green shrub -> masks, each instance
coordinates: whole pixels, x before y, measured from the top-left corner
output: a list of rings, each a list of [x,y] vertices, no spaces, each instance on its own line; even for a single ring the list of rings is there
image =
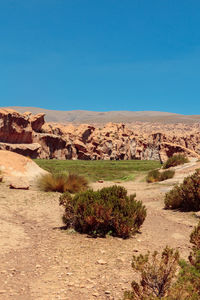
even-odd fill
[[[190,239],[190,241],[193,245],[193,253],[191,253],[189,258],[191,263],[199,272],[200,274],[200,221],[197,226],[196,226],[191,234]]]
[[[174,177],[175,173],[175,171],[173,170],[167,170],[165,171],[164,171],[160,173],[160,181],[163,181]]]
[[[174,277],[176,273],[178,267],[179,253],[170,248],[166,247],[162,253],[160,257],[157,252],[154,252],[151,257],[149,252],[145,255],[133,256],[132,265],[133,270],[140,273],[140,282],[138,283],[135,281],[132,282],[132,290],[124,292],[124,300],[133,299],[143,300],[148,299],[163,299],[163,297],[168,295],[169,290],[172,285]]]
[[[69,199],[64,205],[65,211],[63,219],[67,226],[71,226],[77,231],[81,233],[87,233],[94,236],[104,236],[108,233],[118,237],[126,238],[138,231],[140,227],[143,223],[146,216],[146,208],[143,206],[141,201],[135,201],[136,194],[127,197],[127,193],[126,189],[120,186],[111,186],[113,187],[104,188],[97,191],[90,190],[76,194],[73,198]]]
[[[71,174],[67,175],[66,173],[60,173],[54,174],[50,173],[44,175],[39,178],[38,183],[39,188],[44,191],[50,191],[59,192],[63,193],[67,191],[71,193],[75,193],[77,192],[86,190],[88,186],[88,183],[86,179],[82,176],[77,175],[75,174]]]
[[[169,299],[175,299],[173,300],[179,299],[183,300],[181,299],[187,300],[185,299],[199,300],[200,298],[200,221],[199,223],[194,229],[190,237],[190,241],[193,245],[193,249],[188,258],[189,258],[189,262],[182,260],[179,262],[181,268],[176,282],[172,288],[170,293],[172,297]]]
[[[160,179],[160,174],[159,170],[151,170],[153,171],[149,171],[147,175],[146,180],[148,183],[158,182]]]
[[[173,177],[175,173],[175,171],[173,170],[168,170],[161,172],[158,171],[160,170],[152,170],[154,171],[150,171],[147,176],[146,179],[147,182],[150,183],[162,181],[172,178],[173,178]]]
[[[168,159],[163,165],[163,169],[167,169],[171,167],[175,167],[175,166],[183,164],[189,162],[188,158],[186,157],[182,154],[179,154],[175,155],[171,156],[173,157],[168,158]]]
[[[170,209],[179,209],[183,211],[196,211],[200,210],[200,172],[198,169],[194,174],[185,178],[182,184],[175,186],[172,190],[167,193],[166,192],[164,203],[165,201],[165,208]]]
[[[190,242],[194,245],[194,247],[200,250],[200,221],[199,224],[196,226],[191,234],[190,238]]]
[[[59,205],[65,206],[66,204],[72,200],[72,196],[71,196],[70,192],[67,191],[65,192],[60,196],[59,201]]]
[[[178,252],[167,247],[163,251],[160,260],[157,251],[150,257],[149,252],[145,255],[133,256],[132,268],[140,274],[140,279],[139,283],[135,281],[132,282],[132,290],[124,292],[124,300],[148,300],[146,299],[153,300],[159,299],[168,300],[200,300],[200,221],[199,223],[192,232],[190,241],[194,245],[189,257],[189,262],[182,260],[179,261],[179,256]],[[179,265],[179,272],[177,272],[178,263]]]

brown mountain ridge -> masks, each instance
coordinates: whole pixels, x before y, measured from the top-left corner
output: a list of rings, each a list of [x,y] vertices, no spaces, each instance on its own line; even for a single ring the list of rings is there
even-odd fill
[[[66,123],[78,123],[76,124],[87,123],[92,124],[96,123],[100,123],[104,124],[110,122],[120,123],[121,122],[126,123],[130,123],[138,121],[141,122],[156,122],[165,124],[174,123],[182,123],[189,124],[196,123],[200,122],[200,115],[185,115],[173,113],[154,111],[115,111],[101,112],[82,110],[65,111],[42,109],[44,108],[15,106],[5,108],[10,108],[19,112],[23,113],[28,111],[34,114],[41,113],[45,113],[45,118],[47,122]]]

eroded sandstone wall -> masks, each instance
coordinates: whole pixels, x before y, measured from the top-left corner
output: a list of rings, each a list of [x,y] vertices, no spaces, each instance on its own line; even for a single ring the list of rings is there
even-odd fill
[[[175,153],[183,153],[187,155],[200,158],[200,129],[199,124],[187,125],[183,124],[163,125],[147,123],[120,124],[110,123],[103,126],[82,124],[83,125],[66,125],[45,123],[44,118],[44,114],[33,115],[29,112],[22,114],[11,110],[0,109],[0,149],[13,151],[33,158],[63,159],[106,160],[123,160],[136,159],[157,160],[164,161]]]

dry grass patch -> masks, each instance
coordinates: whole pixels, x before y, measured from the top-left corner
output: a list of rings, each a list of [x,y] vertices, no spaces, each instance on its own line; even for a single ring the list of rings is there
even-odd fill
[[[75,192],[85,191],[88,187],[88,183],[86,179],[82,176],[81,176],[74,174],[70,174],[68,175],[64,173],[53,174],[49,173],[51,174],[46,174],[40,177],[38,181],[38,187],[42,190],[46,192],[50,191],[63,193],[67,191],[71,193],[77,193]]]

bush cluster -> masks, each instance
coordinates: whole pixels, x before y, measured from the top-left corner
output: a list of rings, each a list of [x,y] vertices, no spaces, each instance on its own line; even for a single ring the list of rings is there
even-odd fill
[[[161,172],[158,170],[154,170],[149,172],[146,178],[146,181],[149,183],[157,182],[166,180],[174,177],[175,171],[173,170],[168,170]]]
[[[68,175],[65,173],[50,173],[44,175],[39,178],[38,183],[39,188],[44,191],[49,192],[47,191],[59,192],[63,193],[67,191],[71,193],[74,193],[86,190],[88,187],[88,183],[86,179],[82,176],[74,174],[70,174]]]
[[[182,184],[175,186],[172,190],[167,193],[166,192],[164,203],[165,201],[165,208],[170,209],[179,209],[183,211],[196,211],[200,210],[200,170],[197,170],[194,174],[185,178]]]
[[[179,260],[179,253],[176,251],[167,247],[165,248],[160,256],[155,252],[151,257],[149,253],[145,255],[133,256],[132,267],[140,275],[140,279],[139,283],[135,281],[132,282],[132,290],[124,292],[124,300],[154,300],[158,299],[169,300],[196,300],[200,299],[200,221],[199,223],[192,232],[190,241],[193,243],[193,248],[189,257],[189,263],[183,260]],[[177,273],[178,266],[180,271]]]
[[[168,159],[163,165],[163,169],[167,169],[171,167],[173,167],[189,162],[188,158],[186,157],[184,157],[186,156],[182,154],[179,154],[175,155],[171,156],[173,157],[168,158]]]
[[[60,204],[64,205],[65,211],[63,218],[64,223],[69,227],[73,227],[77,231],[81,233],[86,233],[95,236],[101,236],[103,237],[107,234],[124,238],[126,238],[138,231],[145,219],[146,215],[146,209],[142,203],[142,202],[135,199],[136,195],[127,196],[127,192],[125,188],[120,186],[111,186],[113,187],[104,188],[97,191],[90,190],[76,194],[73,198],[68,194],[64,194],[60,199]]]

